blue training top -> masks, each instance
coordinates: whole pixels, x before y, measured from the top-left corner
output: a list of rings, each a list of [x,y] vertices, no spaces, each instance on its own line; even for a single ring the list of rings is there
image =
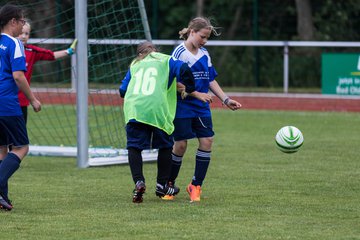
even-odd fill
[[[26,61],[25,57],[23,44],[16,38],[4,33],[1,33],[0,40],[0,116],[21,116],[22,114],[18,98],[18,92],[19,90],[15,81],[13,77],[13,72],[18,71],[26,71]]]
[[[208,93],[209,89],[209,85],[211,81],[215,80],[218,74],[215,69],[212,65],[210,56],[207,50],[203,47],[201,47],[196,55],[192,54],[189,50],[187,50],[184,43],[182,43],[173,50],[172,56],[186,63],[190,68],[194,76],[195,82],[195,90],[204,93]],[[210,117],[211,115],[209,103],[205,103],[193,97],[189,96],[183,100],[178,96],[177,109],[175,118],[182,118],[205,117]]]

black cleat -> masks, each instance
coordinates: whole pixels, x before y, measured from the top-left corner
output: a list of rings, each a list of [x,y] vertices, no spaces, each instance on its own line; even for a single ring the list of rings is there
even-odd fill
[[[13,207],[9,199],[1,193],[0,194],[0,209],[2,209],[6,210],[11,211]]]
[[[156,196],[157,196],[161,198],[165,196],[165,195],[174,196],[178,194],[180,190],[179,187],[175,186],[176,185],[171,185],[167,184],[164,186],[160,184],[157,184],[156,189],[156,193],[155,191]]]
[[[145,193],[146,187],[144,182],[142,181],[138,181],[135,186],[135,188],[133,192],[133,203],[139,203],[143,202],[143,194]]]

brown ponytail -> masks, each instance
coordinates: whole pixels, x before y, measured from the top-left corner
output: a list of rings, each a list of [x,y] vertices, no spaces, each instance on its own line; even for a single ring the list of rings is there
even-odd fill
[[[150,54],[150,53],[154,52],[158,52],[158,50],[156,46],[152,43],[148,41],[146,41],[141,43],[140,43],[137,48],[137,56],[132,63],[133,64],[134,64],[139,61],[140,61]]]
[[[183,28],[180,32],[179,30],[179,38],[182,39],[186,40],[188,37],[191,30],[193,30],[196,32],[200,31],[200,30],[205,28],[211,30],[211,31],[215,36],[219,36],[220,34],[217,30],[218,28],[213,26],[211,23],[211,21],[209,18],[201,17],[196,17],[190,21],[187,28]]]

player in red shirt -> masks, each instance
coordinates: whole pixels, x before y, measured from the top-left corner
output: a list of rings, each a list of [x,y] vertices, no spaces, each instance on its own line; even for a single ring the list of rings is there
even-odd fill
[[[26,58],[26,63],[27,71],[25,72],[25,76],[30,86],[33,69],[33,65],[38,61],[52,61],[72,55],[75,51],[76,46],[77,42],[77,39],[75,39],[69,48],[64,50],[56,51],[54,52],[50,50],[27,44],[30,37],[31,26],[27,19],[25,26],[24,24],[22,31],[22,35],[21,33],[18,38],[21,40],[24,45]],[[29,106],[29,102],[23,93],[19,90],[18,96],[21,108],[24,116],[25,122],[27,122],[27,107]]]

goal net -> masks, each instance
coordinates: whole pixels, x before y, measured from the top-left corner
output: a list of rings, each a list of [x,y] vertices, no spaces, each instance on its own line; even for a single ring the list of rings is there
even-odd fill
[[[99,1],[89,0],[87,4],[88,28],[88,57],[80,61],[88,61],[88,107],[89,165],[93,166],[110,164],[127,163],[126,138],[122,105],[122,100],[119,95],[118,89],[131,61],[135,57],[136,45],[145,38],[144,28],[138,3],[136,0],[103,0]],[[30,106],[28,110],[28,132],[31,144],[30,149],[30,155],[63,156],[77,157],[77,131],[76,80],[76,55],[55,61],[42,61],[35,64],[31,85],[34,92],[43,105],[41,112],[35,114]],[[75,37],[75,0],[28,0],[18,2],[27,9],[27,15],[30,19],[32,28],[30,39],[28,43],[55,51],[68,48]],[[144,160],[155,160],[156,150],[144,151]]]

